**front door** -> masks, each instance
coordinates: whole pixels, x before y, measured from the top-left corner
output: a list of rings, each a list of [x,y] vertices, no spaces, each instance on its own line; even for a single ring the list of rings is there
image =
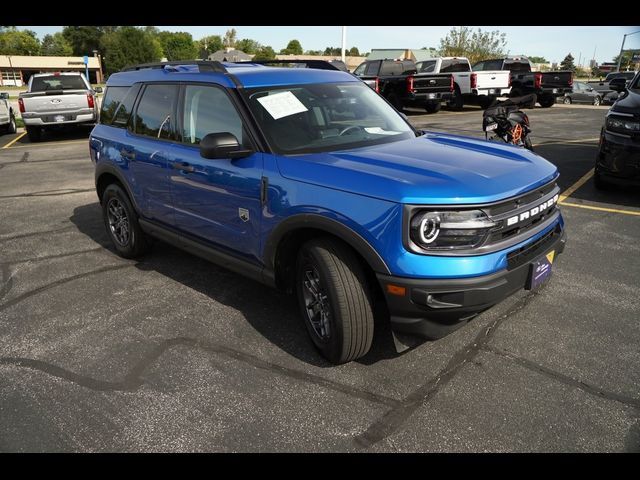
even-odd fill
[[[172,149],[172,158],[170,168],[170,180],[176,224],[179,229],[249,260],[259,259],[259,234],[261,215],[260,195],[263,166],[263,155],[258,152],[244,158],[205,159],[200,156],[199,143],[205,135],[212,133],[230,132],[245,146],[251,145],[245,125],[228,93],[222,88],[211,85],[187,85],[182,88],[178,122],[182,143]]]

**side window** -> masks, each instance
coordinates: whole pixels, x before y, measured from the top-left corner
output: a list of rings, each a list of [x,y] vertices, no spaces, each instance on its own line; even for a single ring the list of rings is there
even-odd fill
[[[240,144],[244,144],[243,126],[241,118],[229,97],[221,88],[208,86],[188,85],[185,89],[184,101],[182,141],[191,144],[199,144],[203,137],[211,133],[230,132],[237,138]]]
[[[469,66],[467,62],[456,59],[450,59],[446,60],[442,60],[441,68],[440,69],[440,73],[465,72],[469,71]]]
[[[123,128],[126,128],[136,99],[141,87],[139,83],[129,88],[126,94],[115,111],[112,122],[112,126]]]
[[[367,63],[363,63],[359,65],[353,73],[357,76],[362,76],[364,73],[367,66]]]
[[[368,63],[365,71],[365,75],[377,75],[380,63],[379,61],[376,61]]]
[[[473,64],[472,70],[477,71],[482,71],[484,70],[485,62],[480,62],[474,65]]]
[[[113,86],[115,87],[107,87],[102,102],[100,114],[100,123],[107,125],[111,125],[115,112],[128,91],[130,87]]]
[[[178,86],[174,85],[151,84],[146,86],[136,111],[134,126],[135,133],[160,139],[167,139],[171,140],[175,139],[172,115],[177,98]]]

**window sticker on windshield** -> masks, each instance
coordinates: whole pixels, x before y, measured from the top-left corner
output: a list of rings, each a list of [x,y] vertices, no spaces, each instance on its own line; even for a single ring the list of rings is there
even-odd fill
[[[298,113],[305,112],[309,110],[289,91],[261,97],[257,99],[260,103],[275,120]]]
[[[385,130],[379,127],[367,127],[363,129],[368,133],[386,135],[395,135],[401,133],[401,132]]]

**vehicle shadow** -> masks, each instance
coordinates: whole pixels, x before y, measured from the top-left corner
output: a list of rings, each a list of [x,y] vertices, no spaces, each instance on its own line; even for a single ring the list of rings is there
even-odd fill
[[[219,303],[240,311],[249,324],[266,339],[279,348],[302,361],[318,367],[333,367],[316,350],[309,339],[294,296],[281,293],[276,290],[222,268],[160,241],[156,241],[151,252],[139,260],[135,267],[143,271],[155,271],[187,287],[205,295]],[[79,231],[101,245],[115,253],[104,227],[100,205],[96,202],[76,207],[70,218],[71,222],[76,225]],[[376,307],[375,333],[372,347],[369,353],[357,362],[365,364],[372,364],[387,358],[397,357],[384,305]]]
[[[84,125],[82,126],[65,126],[53,129],[43,131],[40,142],[32,143],[36,145],[41,142],[50,142],[67,141],[88,139],[94,125]],[[23,145],[32,144],[27,135],[24,135],[15,145]]]

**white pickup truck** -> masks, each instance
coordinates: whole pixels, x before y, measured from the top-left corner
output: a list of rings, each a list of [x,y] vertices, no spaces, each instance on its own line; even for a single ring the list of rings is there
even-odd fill
[[[39,141],[43,130],[66,125],[95,124],[98,120],[98,103],[95,95],[103,90],[99,87],[94,90],[81,73],[67,72],[69,73],[56,73],[36,74],[31,77],[28,84],[28,91],[19,95],[18,103],[21,114],[24,121],[28,137],[33,142]]]
[[[16,132],[16,123],[15,114],[9,102],[9,94],[4,92],[0,93],[0,134],[12,134]]]
[[[488,107],[497,97],[507,95],[510,91],[510,73],[501,70],[473,72],[469,60],[465,57],[440,57],[427,59],[416,64],[418,73],[451,73],[454,78],[454,94],[448,103],[449,107],[457,110],[462,109],[465,103],[478,104],[484,109]]]

